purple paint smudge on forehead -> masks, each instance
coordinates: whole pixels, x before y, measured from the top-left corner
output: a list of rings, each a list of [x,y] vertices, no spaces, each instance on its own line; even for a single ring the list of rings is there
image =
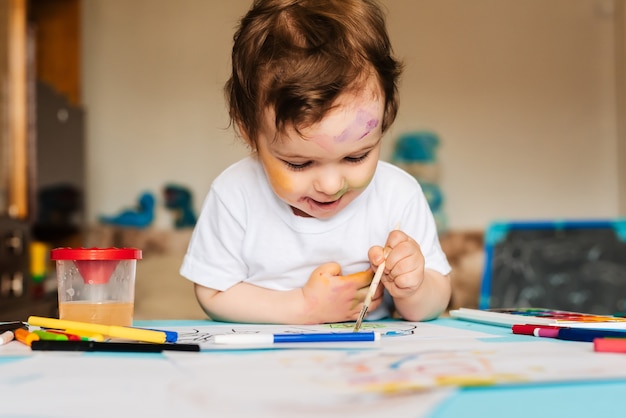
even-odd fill
[[[366,136],[374,129],[379,125],[379,121],[376,119],[370,119],[366,124],[366,130],[363,135],[362,135],[357,139],[359,140],[365,137]]]
[[[361,110],[357,113],[356,120],[347,129],[342,132],[340,136],[335,137],[335,142],[343,142],[350,138],[350,137],[357,136],[357,132],[362,130],[365,124],[365,131],[359,135],[356,141],[360,140],[366,136],[374,129],[379,125],[379,120],[375,118],[371,118],[370,113]]]

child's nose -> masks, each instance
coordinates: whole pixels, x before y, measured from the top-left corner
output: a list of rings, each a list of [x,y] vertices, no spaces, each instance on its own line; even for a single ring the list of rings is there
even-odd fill
[[[336,196],[342,193],[346,186],[345,178],[339,171],[335,170],[324,170],[319,173],[314,183],[315,190],[326,195],[331,196]]]

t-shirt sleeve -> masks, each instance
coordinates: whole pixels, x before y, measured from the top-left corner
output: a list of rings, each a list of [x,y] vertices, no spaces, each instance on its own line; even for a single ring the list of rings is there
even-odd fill
[[[408,200],[403,211],[401,229],[406,233],[417,241],[419,245],[425,260],[425,268],[434,270],[444,275],[450,274],[451,268],[446,256],[441,247],[435,220],[424,195],[420,187],[413,197]]]
[[[205,200],[180,269],[180,274],[191,281],[203,286],[217,290],[223,291],[244,280],[247,276],[247,268],[242,258],[241,251],[245,230],[243,221],[246,208],[245,201],[228,205],[224,204],[217,191],[212,187]]]

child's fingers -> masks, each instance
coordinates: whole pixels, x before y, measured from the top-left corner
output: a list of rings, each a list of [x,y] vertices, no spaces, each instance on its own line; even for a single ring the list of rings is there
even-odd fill
[[[417,289],[422,282],[416,282],[415,275],[403,275],[396,277],[393,281],[394,286],[400,290],[405,291],[413,291]]]
[[[340,275],[341,273],[341,267],[338,263],[334,262],[330,262],[321,265],[317,267],[314,271],[314,273],[317,273],[320,277],[323,276],[333,276]]]
[[[354,299],[360,303],[364,301],[367,295],[369,289],[368,287],[364,287],[359,289],[355,292],[355,296]]]
[[[368,258],[372,267],[373,273],[381,263],[386,260],[386,258],[391,249],[387,247],[376,246],[372,246],[368,251]]]
[[[395,229],[390,232],[386,241],[385,246],[388,247],[394,248],[400,243],[410,238],[407,234],[402,231],[398,229]]]
[[[360,292],[364,288],[366,293],[368,289],[374,275],[374,272],[370,269],[363,271],[344,276],[343,275],[343,280],[349,281],[356,284],[357,288],[358,288]]]

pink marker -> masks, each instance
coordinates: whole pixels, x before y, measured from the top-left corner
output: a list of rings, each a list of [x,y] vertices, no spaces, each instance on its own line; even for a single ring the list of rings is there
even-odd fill
[[[534,336],[538,337],[557,338],[559,333],[559,328],[544,328],[540,327],[534,329],[533,334]]]

